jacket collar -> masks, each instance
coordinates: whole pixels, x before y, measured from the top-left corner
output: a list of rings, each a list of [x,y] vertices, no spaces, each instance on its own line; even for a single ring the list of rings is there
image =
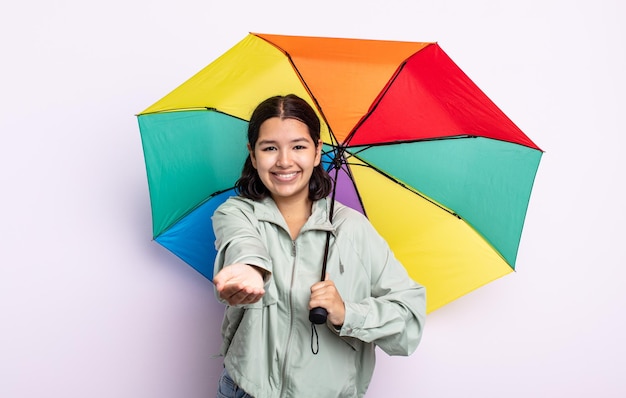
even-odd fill
[[[312,213],[309,219],[303,227],[301,232],[309,230],[314,230],[329,231],[335,234],[335,228],[330,222],[328,218],[330,210],[330,198],[324,198],[314,202],[312,206]],[[286,223],[282,215],[273,200],[270,197],[254,202],[254,211],[255,215],[259,221],[264,221],[276,224],[288,231]]]

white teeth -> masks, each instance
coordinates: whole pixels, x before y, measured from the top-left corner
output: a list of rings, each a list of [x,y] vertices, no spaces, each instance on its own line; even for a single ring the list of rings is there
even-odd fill
[[[282,174],[276,173],[277,176],[281,178],[290,178],[296,175],[298,173],[294,172],[292,173],[286,174]]]

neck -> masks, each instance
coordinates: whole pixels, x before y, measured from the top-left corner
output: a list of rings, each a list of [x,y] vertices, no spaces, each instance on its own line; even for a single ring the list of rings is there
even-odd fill
[[[294,201],[275,201],[278,208],[288,227],[291,238],[295,240],[299,234],[300,231],[310,216],[312,211],[312,201],[307,198],[306,200]]]
[[[280,212],[285,219],[308,219],[311,213],[312,201],[307,198],[304,200],[285,200],[275,201],[278,208]]]

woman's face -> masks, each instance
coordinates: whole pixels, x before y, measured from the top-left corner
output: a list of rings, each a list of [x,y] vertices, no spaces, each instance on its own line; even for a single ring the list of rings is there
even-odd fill
[[[317,143],[313,141],[305,124],[295,119],[281,119],[277,117],[273,117],[262,123],[259,130],[259,136],[254,148],[249,147],[252,164],[263,183],[269,191],[275,202],[308,200],[309,182],[314,168],[320,163],[322,146],[321,141]]]

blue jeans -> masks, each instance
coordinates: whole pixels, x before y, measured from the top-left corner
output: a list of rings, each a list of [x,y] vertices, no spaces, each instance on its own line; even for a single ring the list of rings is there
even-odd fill
[[[220,378],[218,387],[217,398],[254,398],[236,385],[234,381],[230,377],[225,369],[224,369]]]

